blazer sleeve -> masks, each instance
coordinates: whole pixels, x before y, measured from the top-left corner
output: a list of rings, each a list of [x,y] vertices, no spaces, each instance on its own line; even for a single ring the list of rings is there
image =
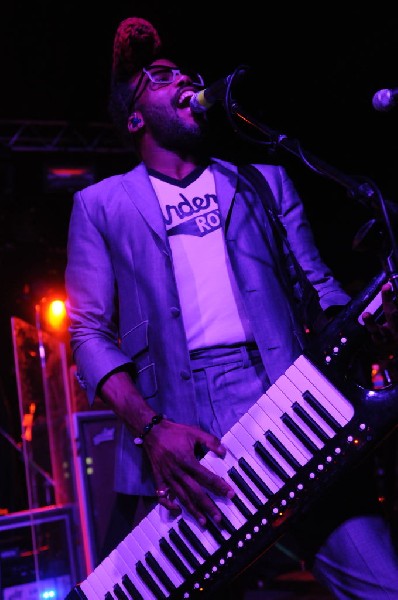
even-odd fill
[[[68,317],[70,322],[70,335],[73,357],[76,363],[79,383],[86,391],[90,404],[94,400],[99,382],[112,371],[132,361],[119,349],[118,331],[116,323],[116,315],[117,307],[115,278],[101,222],[98,216],[99,210],[94,191],[87,189],[75,194],[70,220],[67,245],[67,264],[65,272]]]

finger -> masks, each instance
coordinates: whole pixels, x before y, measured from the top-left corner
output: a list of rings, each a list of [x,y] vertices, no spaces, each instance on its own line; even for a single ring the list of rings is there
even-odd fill
[[[225,497],[231,499],[236,493],[234,489],[223,478],[202,465],[198,464],[197,468],[195,471],[195,480],[214,494],[218,496]]]
[[[384,296],[387,298],[392,297],[393,299],[394,295],[394,288],[392,283],[390,282],[384,283],[381,289],[382,291],[382,296]]]
[[[176,517],[180,515],[182,511],[181,507],[175,499],[175,495],[170,493],[167,497],[165,497],[159,498],[158,503],[169,511],[173,517]]]
[[[226,455],[226,448],[222,444],[219,438],[211,434],[206,433],[201,430],[198,430],[198,443],[205,445],[207,449],[212,451],[218,456],[222,458]]]
[[[392,285],[388,283],[389,284],[385,284],[382,288],[382,298],[383,306],[384,310],[389,309],[395,306],[394,302],[395,298],[395,294]]]
[[[179,500],[184,507],[195,519],[202,526],[204,526],[206,522],[206,510],[201,509],[203,505],[204,491],[189,477],[185,475],[183,482],[174,482],[174,490]]]
[[[379,327],[373,314],[368,312],[363,312],[362,317],[363,321],[366,328],[370,333],[376,333]]]
[[[165,507],[168,510],[175,516],[179,515],[181,512],[181,508],[175,500],[176,496],[169,486],[163,483],[158,483],[156,486],[155,493],[158,499],[158,503]]]
[[[393,287],[391,283],[386,283],[382,288],[382,292],[383,310],[387,322],[394,330],[398,330],[398,307],[396,295],[394,291]]]
[[[367,330],[371,336],[372,340],[377,344],[385,344],[391,341],[391,333],[387,326],[379,325],[375,323],[370,319],[364,321]]]
[[[208,518],[212,519],[215,523],[220,523],[222,519],[223,515],[222,513],[214,501],[205,490],[198,482],[196,478],[192,478],[185,476],[181,486],[181,494],[184,498],[184,505],[187,509],[199,523],[201,526],[205,527]]]

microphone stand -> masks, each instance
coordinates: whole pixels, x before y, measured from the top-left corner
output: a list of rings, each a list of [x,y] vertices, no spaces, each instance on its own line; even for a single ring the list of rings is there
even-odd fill
[[[398,244],[393,229],[390,212],[395,209],[398,217],[398,207],[385,200],[376,184],[369,179],[353,177],[342,172],[315,156],[303,151],[298,140],[289,138],[284,134],[271,128],[247,113],[236,101],[231,99],[231,80],[226,91],[226,101],[227,115],[236,133],[254,142],[252,138],[242,133],[237,126],[234,118],[252,127],[269,138],[272,146],[281,148],[299,157],[306,166],[320,175],[326,177],[343,186],[348,191],[348,196],[381,213],[382,219],[390,248],[386,248],[385,235],[381,235],[383,250],[381,258],[385,272],[392,285],[396,297],[398,297]],[[376,218],[364,227],[368,236],[370,231],[379,225]]]

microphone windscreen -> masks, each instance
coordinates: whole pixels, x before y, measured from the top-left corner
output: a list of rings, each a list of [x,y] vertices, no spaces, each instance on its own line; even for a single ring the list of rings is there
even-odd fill
[[[391,109],[393,105],[393,98],[392,100],[391,90],[387,89],[382,89],[375,93],[372,100],[372,104],[375,109],[379,111],[387,111]]]

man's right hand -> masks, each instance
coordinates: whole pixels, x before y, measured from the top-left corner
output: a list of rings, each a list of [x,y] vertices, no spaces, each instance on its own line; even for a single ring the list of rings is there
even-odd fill
[[[221,521],[222,514],[207,492],[208,491],[218,496],[232,498],[235,494],[233,488],[223,479],[203,466],[197,458],[198,449],[203,448],[212,451],[222,459],[225,455],[226,450],[218,438],[201,430],[197,427],[176,423],[163,419],[159,424],[152,428],[149,434],[145,436],[143,446],[148,455],[151,464],[159,499],[159,503],[171,512],[175,516],[181,513],[181,505],[198,521],[200,525],[204,526],[208,517],[217,522]]]
[[[159,502],[174,515],[181,514],[181,505],[196,518],[201,525],[205,524],[208,516],[216,522],[220,520],[222,516],[220,511],[206,491],[222,497],[231,497],[235,495],[233,488],[224,480],[201,465],[198,458],[199,450],[203,456],[203,448],[212,451],[222,459],[225,455],[226,450],[221,444],[219,439],[196,427],[172,422],[164,418],[144,436],[142,450],[147,452],[152,468],[156,489],[165,493],[158,494]],[[138,391],[126,369],[110,374],[101,386],[100,395],[104,401],[124,422],[134,437],[141,433],[144,425],[150,421],[153,411]],[[138,426],[138,415],[140,422]]]

